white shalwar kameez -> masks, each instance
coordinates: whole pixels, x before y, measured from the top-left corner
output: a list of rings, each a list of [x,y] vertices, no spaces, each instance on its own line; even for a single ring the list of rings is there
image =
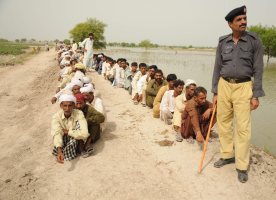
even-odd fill
[[[91,38],[87,38],[81,43],[81,47],[82,47],[87,50],[84,53],[83,63],[87,68],[92,67],[93,55],[93,40],[89,39]]]

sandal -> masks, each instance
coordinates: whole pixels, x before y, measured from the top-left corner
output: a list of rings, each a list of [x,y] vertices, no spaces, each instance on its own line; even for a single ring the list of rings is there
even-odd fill
[[[191,144],[194,144],[194,139],[191,137],[190,137],[186,139],[187,142]]]
[[[83,158],[87,158],[88,157],[92,154],[94,150],[93,147],[89,147],[87,150],[82,152],[81,155]]]
[[[177,133],[175,137],[177,142],[182,142],[183,140],[183,136],[182,138],[181,134]]]

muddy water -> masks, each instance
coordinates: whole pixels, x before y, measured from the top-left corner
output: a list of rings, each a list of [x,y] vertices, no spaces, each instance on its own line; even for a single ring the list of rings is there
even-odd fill
[[[162,69],[165,75],[169,73],[175,73],[180,79],[185,80],[189,78],[195,80],[200,85],[205,87],[208,91],[208,99],[212,100],[211,88],[212,74],[215,58],[215,51],[189,51],[179,50],[181,51],[154,49],[147,50],[141,49],[118,49],[114,48],[103,51],[108,55],[116,59],[120,57],[123,57],[127,59],[129,63],[134,61],[138,62],[144,62],[148,64],[155,64]],[[275,155],[276,155],[276,78],[276,67],[266,67],[264,74],[264,83],[263,81],[266,96],[260,99],[260,106],[256,111],[252,112],[252,140],[253,144],[266,150]],[[275,59],[270,61],[276,63]]]

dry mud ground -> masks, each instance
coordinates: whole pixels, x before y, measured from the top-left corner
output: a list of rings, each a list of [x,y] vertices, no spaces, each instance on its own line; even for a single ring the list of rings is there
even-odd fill
[[[101,94],[107,111],[107,125],[102,137],[95,146],[95,154],[88,158],[78,158],[62,165],[55,162],[55,158],[51,155],[52,141],[50,134],[50,123],[52,115],[59,109],[59,105],[51,105],[50,100],[55,91],[58,68],[54,59],[54,51],[41,53],[22,65],[0,68],[0,126],[0,196],[0,200],[15,199],[112,199],[202,199],[219,200],[234,199],[248,200],[261,199],[276,199],[276,161],[270,156],[261,151],[251,150],[252,159],[249,176],[249,180],[246,184],[242,184],[237,181],[237,175],[234,165],[229,165],[219,169],[213,168],[213,162],[219,158],[219,146],[216,138],[209,145],[202,174],[198,175],[197,170],[202,153],[197,144],[175,143],[171,128],[158,119],[152,118],[150,109],[133,105],[127,92],[122,89],[114,88],[100,76],[93,72],[89,73]]]

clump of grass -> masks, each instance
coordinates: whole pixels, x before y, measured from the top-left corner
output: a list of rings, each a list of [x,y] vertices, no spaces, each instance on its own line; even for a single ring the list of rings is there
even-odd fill
[[[29,48],[29,46],[25,44],[21,43],[19,43],[8,41],[0,41],[0,55],[19,55],[25,53],[25,50]]]

